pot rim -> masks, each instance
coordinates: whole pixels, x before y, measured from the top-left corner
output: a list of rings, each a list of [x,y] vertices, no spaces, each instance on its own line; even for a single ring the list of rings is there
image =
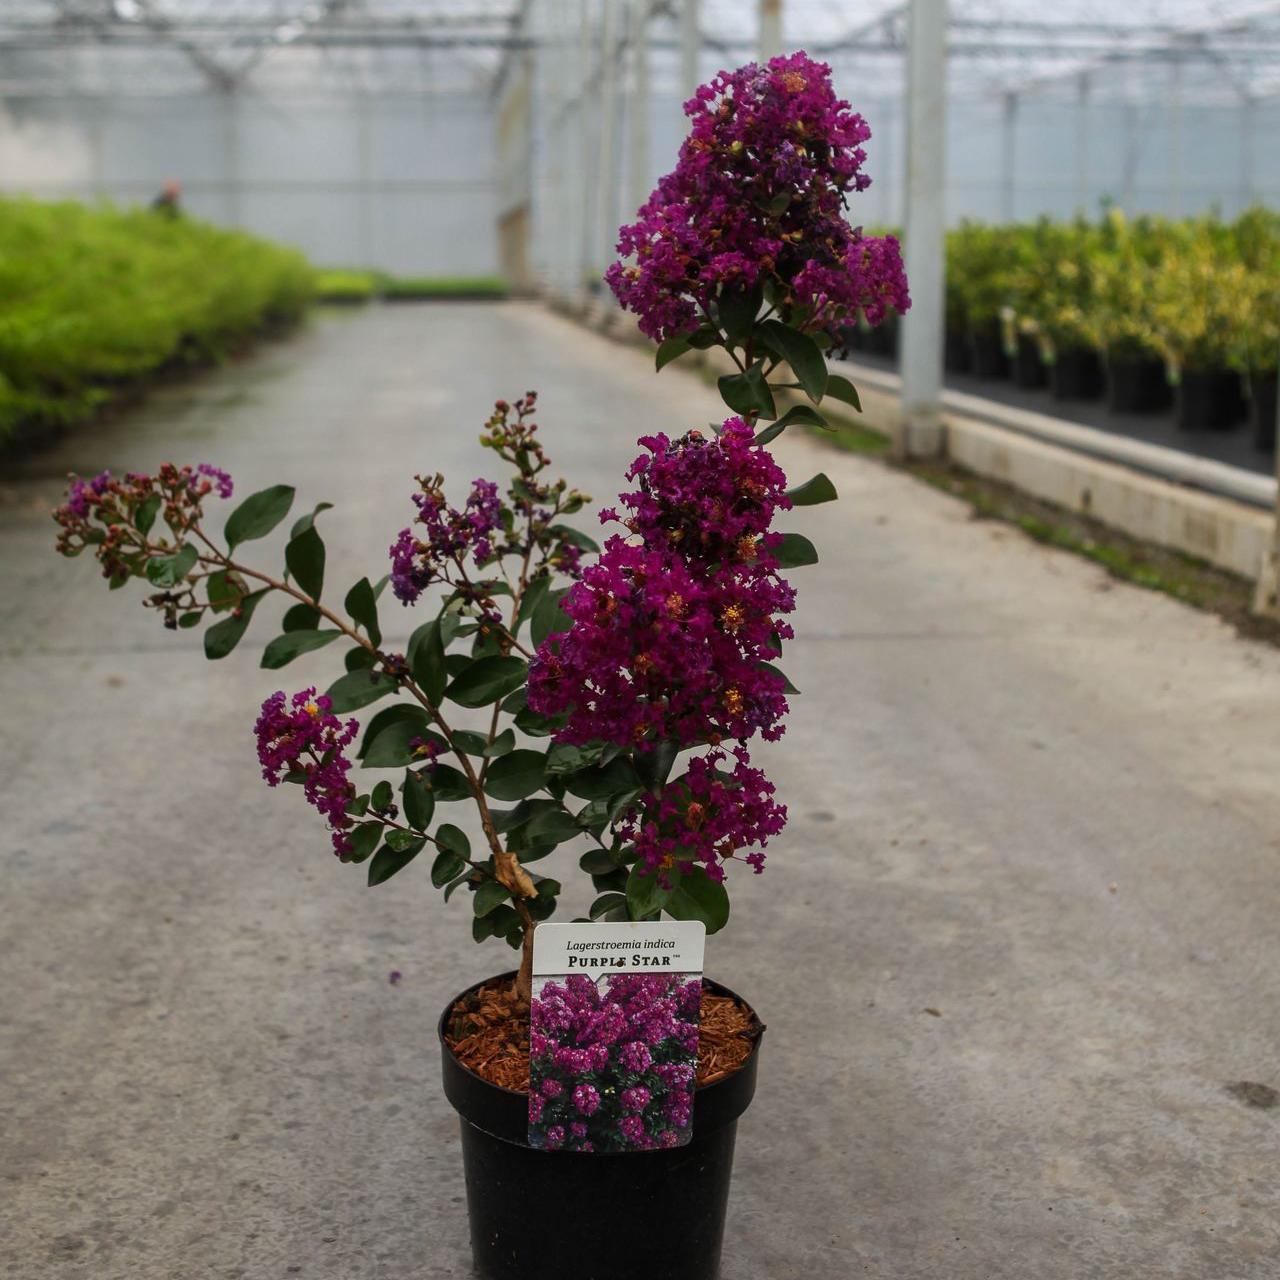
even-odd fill
[[[487,1080],[461,1062],[456,1056],[446,1036],[446,1023],[458,1000],[487,984],[515,978],[518,972],[513,969],[480,980],[461,990],[448,1001],[437,1022],[437,1035],[443,1052],[449,1056],[460,1071],[488,1088],[514,1098],[527,1099],[527,1092],[510,1089]],[[724,1083],[746,1069],[757,1057],[766,1027],[753,1006],[736,992],[719,982],[704,976],[703,982],[713,988],[716,993],[729,996],[750,1012],[753,1022],[751,1033],[751,1053],[735,1071],[713,1082],[695,1085],[695,1094]]]

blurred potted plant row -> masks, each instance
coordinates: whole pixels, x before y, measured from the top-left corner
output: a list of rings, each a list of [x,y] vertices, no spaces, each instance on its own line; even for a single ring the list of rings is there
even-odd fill
[[[946,361],[949,371],[1013,380],[1023,388],[1045,387],[1059,399],[1105,398],[1114,412],[1147,413],[1172,409],[1182,429],[1228,429],[1251,416],[1259,448],[1274,449],[1280,334],[1280,214],[1254,207],[1231,223],[1211,216],[1177,221],[1156,217],[1129,218],[1112,209],[1098,220],[995,225],[965,222],[947,234]],[[864,329],[849,334],[852,347],[892,355],[894,335],[887,327],[874,336]]]

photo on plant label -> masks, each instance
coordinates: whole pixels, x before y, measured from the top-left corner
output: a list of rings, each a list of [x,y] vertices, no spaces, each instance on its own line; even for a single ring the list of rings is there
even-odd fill
[[[534,1148],[586,1152],[627,1152],[679,1147],[691,1139],[694,1082],[698,1050],[701,974],[611,972],[594,977],[579,973],[535,979],[531,1003],[529,1141]]]

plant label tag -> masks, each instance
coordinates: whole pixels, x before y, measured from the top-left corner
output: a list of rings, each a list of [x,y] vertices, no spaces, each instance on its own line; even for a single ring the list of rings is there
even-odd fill
[[[663,921],[650,923],[542,924],[535,931],[530,1028],[529,1144],[537,1149],[585,1152],[631,1152],[683,1146],[691,1138],[706,927],[701,922]]]

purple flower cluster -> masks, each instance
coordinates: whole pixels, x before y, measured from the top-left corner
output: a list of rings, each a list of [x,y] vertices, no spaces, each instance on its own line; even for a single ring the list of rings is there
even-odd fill
[[[429,479],[418,477],[420,491],[412,496],[419,513],[415,522],[423,527],[420,535],[412,526],[402,529],[389,551],[392,564],[391,582],[395,595],[406,605],[415,603],[423,591],[434,582],[442,581],[448,565],[459,566],[469,552],[478,566],[486,562],[493,554],[493,535],[501,520],[501,504],[496,483],[481,478],[476,479],[463,511],[447,506],[443,491],[443,477],[438,475]]]
[[[129,472],[118,477],[105,470],[90,479],[72,475],[64,502],[52,514],[60,529],[56,550],[65,555],[74,555],[91,545],[106,577],[119,580],[144,572],[147,555],[159,551],[149,538],[159,517],[177,540],[201,517],[203,499],[215,492],[219,498],[230,498],[234,482],[225,471],[206,463],[195,467],[163,463],[155,475]]]
[[[544,982],[531,1001],[531,1076],[529,1106],[531,1144],[538,1147],[584,1151],[646,1150],[680,1145],[690,1137],[701,990],[700,980],[671,975],[618,973],[601,978],[601,985],[584,975],[571,975],[562,982]]]
[[[781,319],[802,328],[835,334],[862,314],[874,325],[890,310],[905,311],[910,304],[898,243],[893,237],[866,237],[843,217],[848,195],[866,189],[871,179],[861,171],[870,131],[864,119],[833,93],[829,67],[799,52],[717,75],[684,105],[692,124],[674,171],[662,178],[633,224],[621,228],[617,251],[631,262],[614,262],[605,277],[621,305],[637,314],[642,332],[657,340],[694,331],[724,291],[740,293],[767,284]]]
[[[671,741],[682,747],[761,733],[767,740],[779,737],[787,707],[782,676],[762,664],[776,656],[778,643],[793,632],[778,616],[794,609],[794,590],[780,577],[773,551],[780,536],[768,532],[775,510],[789,508],[784,475],[766,450],[753,444],[750,425],[731,417],[718,437],[709,441],[694,431],[674,443],[664,435],[641,439],[649,455],[638,458],[628,473],[640,486],[620,499],[632,513],[626,524],[638,540],[610,537],[597,563],[586,570],[560,606],[573,622],[571,629],[544,642],[529,675],[529,706],[544,715],[568,715],[558,740],[578,744],[601,739],[628,747]],[[605,510],[601,519],[618,519],[617,511]]]
[[[748,752],[741,745],[732,751],[736,761],[731,772],[720,767],[727,757],[718,749],[690,760],[687,774],[658,793],[645,792],[636,808],[629,811],[617,825],[618,835],[632,843],[641,863],[664,882],[677,862],[699,861],[713,881],[724,881],[723,863],[751,849],[740,858],[760,874],[766,857],[762,850],[786,825],[787,808],[773,800],[775,788],[760,769],[751,767]]]
[[[352,765],[345,755],[345,749],[354,739],[359,727],[354,719],[344,724],[330,712],[330,700],[309,687],[287,702],[285,693],[279,690],[264,701],[255,728],[259,758],[265,780],[273,787],[285,780],[301,781],[307,801],[328,819],[335,851],[339,856],[351,852],[347,806],[355,797],[355,788],[347,777]]]

